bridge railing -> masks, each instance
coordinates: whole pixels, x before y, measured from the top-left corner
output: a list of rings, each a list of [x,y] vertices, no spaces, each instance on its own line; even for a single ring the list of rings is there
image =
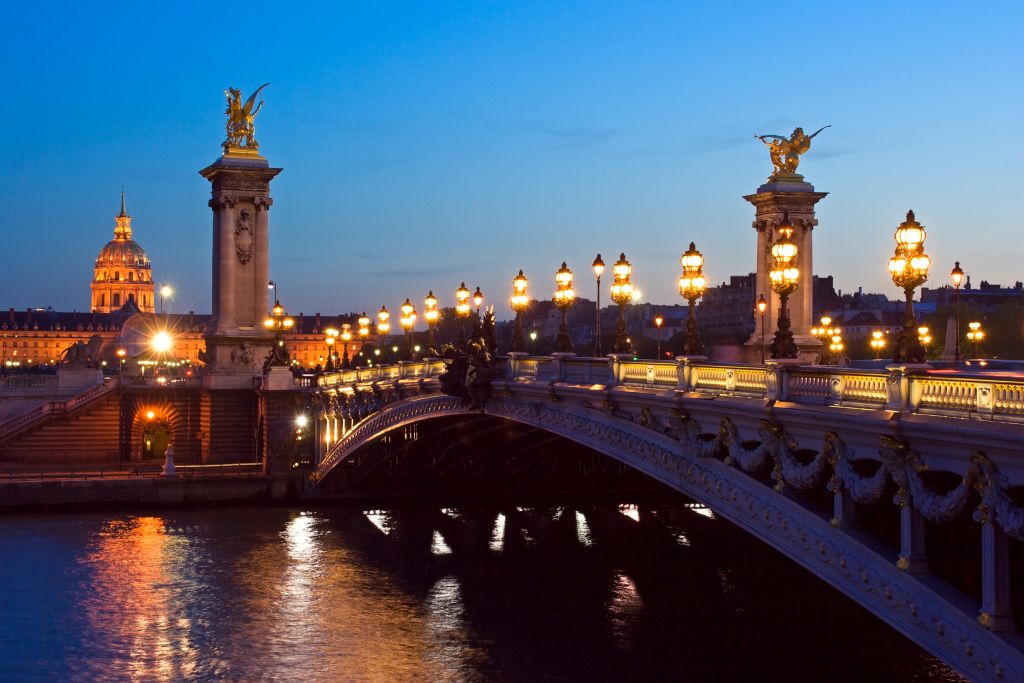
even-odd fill
[[[770,362],[762,366],[712,362],[698,357],[682,358],[676,361],[638,360],[623,356],[593,358],[557,353],[549,357],[513,353],[499,361],[505,368],[503,376],[509,380],[560,382],[579,384],[619,385],[654,390],[672,390],[680,392],[768,399],[802,404],[881,409],[982,419],[1024,421],[1024,379],[975,373],[929,372],[928,368],[919,366],[890,366],[883,370],[841,368]],[[420,361],[401,361],[396,364],[345,370],[316,376],[313,386],[321,388],[384,381],[435,378],[445,371],[445,363],[438,358]]]

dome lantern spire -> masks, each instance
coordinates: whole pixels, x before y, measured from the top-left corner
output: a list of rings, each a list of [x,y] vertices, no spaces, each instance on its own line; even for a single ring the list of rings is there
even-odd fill
[[[132,235],[131,221],[131,217],[127,214],[125,206],[125,197],[123,189],[121,195],[121,206],[119,214],[115,218],[115,228],[114,233],[115,239],[130,240]]]

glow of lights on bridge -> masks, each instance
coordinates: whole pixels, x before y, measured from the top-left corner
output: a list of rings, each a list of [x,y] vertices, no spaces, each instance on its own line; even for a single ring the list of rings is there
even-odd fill
[[[639,522],[640,517],[639,512],[639,507],[635,504],[619,505],[619,512],[634,521]]]
[[[699,515],[703,516],[710,519],[715,519],[715,515],[713,511],[703,504],[695,503],[688,503],[683,506]]]
[[[393,528],[385,512],[377,510],[372,510],[368,511],[364,511],[364,515],[370,523],[374,525],[379,530],[386,535],[390,535],[393,529]]]

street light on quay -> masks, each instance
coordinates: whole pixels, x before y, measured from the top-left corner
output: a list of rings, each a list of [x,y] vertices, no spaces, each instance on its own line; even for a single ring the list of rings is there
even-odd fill
[[[522,320],[522,316],[528,305],[529,300],[527,292],[528,284],[528,280],[521,268],[512,282],[513,292],[510,301],[510,306],[515,314],[514,328],[510,346],[512,352],[525,352],[525,341],[523,337]]]
[[[624,253],[620,253],[620,259],[611,267],[614,279],[610,291],[613,302],[617,304],[619,309],[615,336],[612,349],[614,353],[631,353],[631,345],[627,336],[625,318],[625,306],[632,301],[634,288],[631,282],[631,264],[626,259]]]
[[[956,261],[950,275],[955,289],[955,337],[954,360],[958,363],[961,359],[960,334],[961,325],[960,318],[960,290],[964,275],[964,271],[960,267],[959,261]]]
[[[435,328],[439,320],[440,313],[437,307],[438,301],[431,289],[424,301],[424,320],[427,326],[428,332],[428,349],[436,349]]]
[[[925,359],[925,350],[916,332],[916,318],[914,314],[913,301],[914,289],[927,281],[930,258],[923,252],[926,233],[922,225],[916,221],[914,211],[907,211],[906,219],[896,230],[894,237],[897,244],[894,255],[889,260],[889,270],[894,284],[904,290],[906,301],[903,328],[894,345],[893,362],[923,363]]]
[[[820,326],[811,327],[811,333],[815,338],[819,338],[822,342],[823,347],[821,363],[826,365],[830,361],[829,354],[831,347],[825,347],[826,341],[831,341],[832,337],[839,332],[839,328],[832,327],[832,320],[830,316],[825,315],[820,317]],[[828,352],[824,349],[828,348]]]
[[[600,304],[601,284],[601,279],[605,266],[600,254],[598,254],[592,264],[593,271],[596,279],[596,293],[595,314],[596,312],[594,343],[594,356],[599,358],[602,354],[601,327],[601,308]]]
[[[656,328],[657,341],[656,339],[657,349],[656,354],[658,359],[661,360],[661,331],[664,320],[663,315],[657,314],[654,319],[654,323]]]
[[[702,268],[704,261],[702,254],[695,248],[695,243],[691,242],[688,249],[681,257],[680,262],[683,269],[682,275],[677,282],[680,295],[688,301],[688,308],[687,331],[684,339],[683,350],[683,355],[697,355],[703,352],[703,346],[695,318],[695,306],[696,300],[703,296],[706,288],[706,279],[703,274]]]
[[[417,314],[415,308],[408,297],[401,307],[402,315],[400,319],[400,324],[405,332],[409,353],[409,360],[415,360],[415,355],[413,339],[413,329],[417,318]]]
[[[760,342],[761,359],[761,363],[765,364],[765,354],[766,350],[765,343],[765,316],[768,305],[762,293],[761,293],[756,303],[755,310],[760,316],[761,344]]]
[[[165,284],[160,287],[159,293],[160,295],[160,314],[164,314],[164,299],[169,298],[173,295],[174,291],[172,287],[167,284]]]
[[[275,301],[279,301],[278,290],[278,286],[276,280],[270,280],[267,285],[268,289],[274,291],[274,297]]]
[[[969,330],[966,335],[968,341],[972,342],[974,354],[975,357],[980,357],[979,344],[984,339],[985,333],[980,322],[974,321],[968,323]]]
[[[479,318],[481,307],[484,300],[484,296],[479,286],[478,285],[473,295],[473,302],[477,310],[476,311]]]
[[[575,293],[572,287],[573,281],[573,273],[567,266],[566,262],[563,262],[560,269],[556,273],[555,277],[556,283],[556,290],[554,294],[554,302],[561,314],[561,320],[558,335],[556,341],[556,350],[560,352],[571,352],[572,344],[567,321],[568,311],[575,299]]]
[[[770,287],[779,295],[780,303],[777,327],[771,349],[773,359],[792,359],[797,357],[798,348],[793,338],[788,308],[788,297],[798,288],[800,272],[794,263],[799,249],[792,239],[793,227],[786,209],[782,221],[777,230],[780,236],[772,247],[773,266],[769,273]]]
[[[466,321],[470,315],[471,309],[469,302],[470,293],[463,281],[456,291],[456,315],[460,322],[459,330],[460,328],[459,345],[464,346],[466,339]]]
[[[887,344],[886,340],[884,338],[884,332],[880,330],[874,330],[872,333],[872,337],[869,344],[875,355],[875,360],[879,359],[881,352]]]

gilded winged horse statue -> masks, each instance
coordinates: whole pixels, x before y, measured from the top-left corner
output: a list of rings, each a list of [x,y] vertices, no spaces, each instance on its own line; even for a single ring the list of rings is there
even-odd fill
[[[241,93],[239,89],[229,87],[225,94],[227,98],[227,121],[226,126],[227,138],[223,145],[226,154],[233,148],[247,148],[251,150],[258,150],[259,146],[254,134],[255,130],[254,121],[255,117],[263,105],[262,96],[256,105],[256,98],[269,83],[265,83],[255,90],[243,104],[241,98]]]

